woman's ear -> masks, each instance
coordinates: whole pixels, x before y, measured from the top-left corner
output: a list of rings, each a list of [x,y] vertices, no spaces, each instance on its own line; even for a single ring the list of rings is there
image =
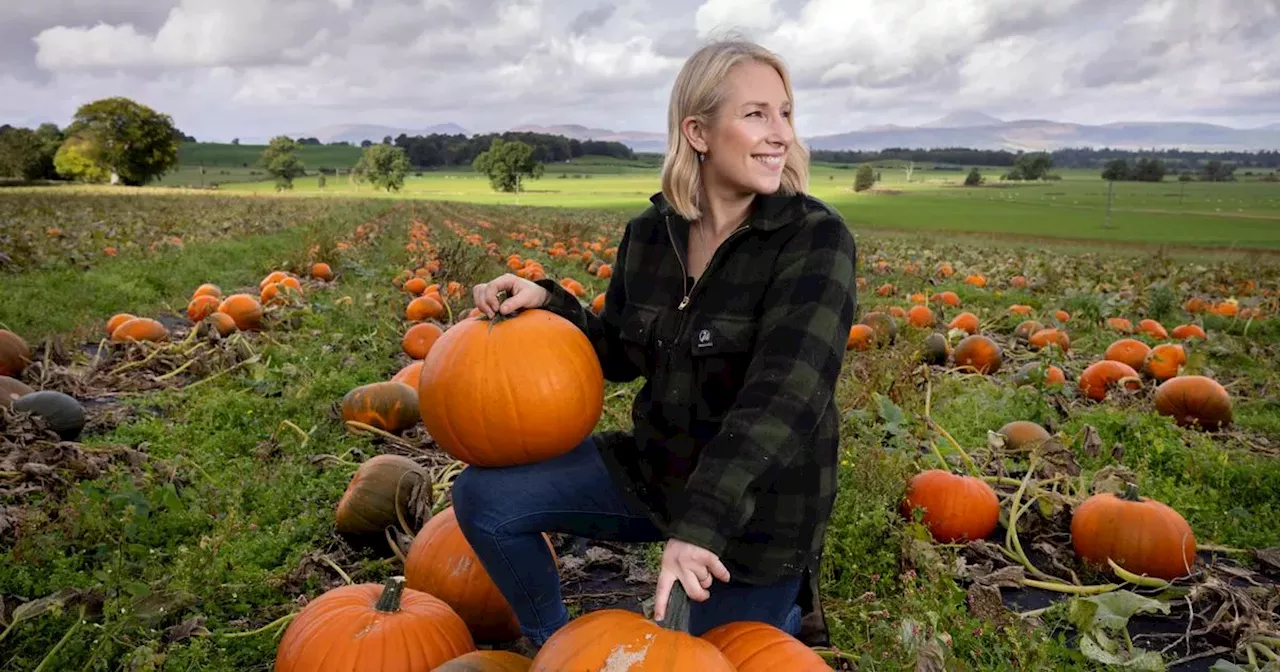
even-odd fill
[[[681,125],[681,130],[684,135],[686,140],[697,153],[704,154],[708,152],[708,145],[705,128],[693,116],[684,118]]]

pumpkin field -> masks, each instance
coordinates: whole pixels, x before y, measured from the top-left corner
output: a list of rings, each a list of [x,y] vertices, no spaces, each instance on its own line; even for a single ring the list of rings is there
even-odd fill
[[[842,417],[839,492],[826,540],[819,584],[831,645],[811,648],[775,629],[738,622],[697,638],[649,618],[661,548],[548,534],[573,620],[531,659],[491,649],[517,634],[513,615],[463,539],[451,510],[450,483],[470,464],[536,459],[573,446],[587,430],[627,429],[637,382],[603,382],[584,336],[550,312],[528,311],[490,325],[472,309],[471,287],[506,272],[556,280],[598,313],[629,211],[475,204],[433,200],[15,188],[0,190],[0,658],[3,670],[348,670],[390,659],[439,670],[1265,670],[1280,664],[1280,256],[1268,253],[1098,246],[858,229],[858,309],[836,395]],[[445,404],[471,394],[493,404]],[[377,621],[380,637],[358,636]]]

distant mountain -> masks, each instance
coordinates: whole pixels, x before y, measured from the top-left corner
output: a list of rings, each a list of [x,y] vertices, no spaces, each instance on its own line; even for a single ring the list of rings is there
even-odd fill
[[[837,150],[876,150],[892,147],[927,148],[958,147],[995,150],[1052,150],[1067,147],[1107,147],[1132,150],[1174,148],[1196,151],[1254,151],[1264,149],[1280,149],[1280,125],[1256,129],[1239,129],[1210,124],[1175,122],[1118,122],[1099,125],[1088,125],[1033,119],[1003,122],[984,115],[966,115],[959,117],[952,115],[919,127],[874,127],[857,131],[806,138],[812,149]],[[982,125],[970,125],[982,121],[981,116],[996,122]],[[971,124],[966,126],[948,126],[940,124]]]
[[[423,129],[413,129],[372,124],[341,124],[328,126],[308,132],[299,134],[295,137],[314,137],[324,143],[329,143],[345,141],[357,145],[366,139],[372,142],[380,142],[387,136],[394,138],[403,133],[410,136],[418,136],[434,134],[456,134],[469,135],[469,131],[454,123],[445,123],[430,126]]]
[[[666,134],[640,131],[615,131],[607,129],[592,128],[575,124],[549,126],[535,125],[523,125],[508,129],[513,132],[527,132],[560,135],[581,141],[588,140],[620,142],[639,152],[665,152]]]
[[[1273,123],[1262,127],[1262,129],[1269,130],[1280,130],[1280,122],[1276,122],[1278,123]]]
[[[921,128],[967,128],[993,126],[1003,124],[1002,120],[980,112],[953,112],[939,119],[922,125]]]

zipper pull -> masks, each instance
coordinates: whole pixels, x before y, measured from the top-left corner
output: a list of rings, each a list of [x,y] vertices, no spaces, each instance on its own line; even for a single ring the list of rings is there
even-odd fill
[[[685,309],[689,303],[689,296],[685,295],[682,300],[677,307],[677,310],[681,310],[681,311]]]

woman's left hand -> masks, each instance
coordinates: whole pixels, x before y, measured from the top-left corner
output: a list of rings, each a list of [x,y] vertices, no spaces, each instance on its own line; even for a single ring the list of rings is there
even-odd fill
[[[725,582],[730,581],[730,575],[727,569],[714,553],[693,544],[676,539],[669,539],[666,543],[662,558],[655,599],[654,612],[654,621],[661,621],[665,618],[670,590],[678,579],[691,600],[704,601],[710,597],[709,590],[713,577]]]

